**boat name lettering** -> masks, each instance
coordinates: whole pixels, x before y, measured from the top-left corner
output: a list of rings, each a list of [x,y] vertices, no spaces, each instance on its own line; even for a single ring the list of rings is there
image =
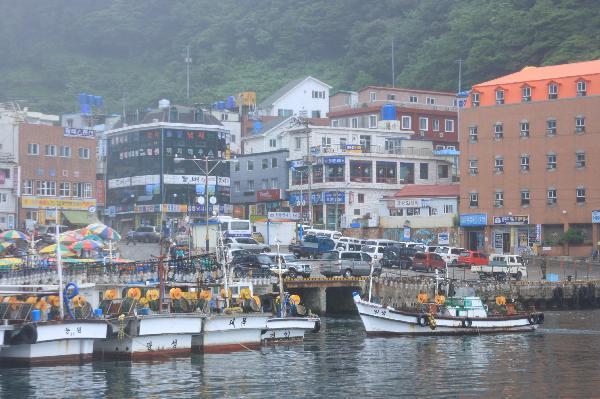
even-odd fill
[[[270,334],[270,338],[273,338],[273,340],[276,336],[275,330],[274,332],[273,330]]]
[[[173,349],[176,349],[177,347],[177,339],[174,339],[171,344]]]
[[[242,324],[244,326],[246,325],[247,319],[246,317],[243,317],[241,325]]]
[[[374,314],[380,314],[381,316],[385,316],[386,314],[386,310],[384,310],[374,309]]]
[[[235,318],[233,318],[229,321],[229,325],[234,327],[235,329]]]
[[[152,341],[148,341],[146,344],[146,346],[148,351],[152,351]]]
[[[77,328],[72,330],[71,328],[66,327],[65,330],[65,334],[68,336],[74,336],[77,334],[81,334],[82,332],[82,328],[83,327],[79,326]]]
[[[285,332],[284,330],[284,337],[286,338],[290,338],[290,331],[286,330]]]

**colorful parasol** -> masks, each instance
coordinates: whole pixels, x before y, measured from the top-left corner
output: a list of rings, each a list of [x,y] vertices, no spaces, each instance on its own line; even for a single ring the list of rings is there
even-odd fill
[[[4,251],[5,250],[10,247],[10,246],[14,244],[13,242],[0,242],[0,252]]]
[[[92,227],[88,226],[88,230],[100,237],[104,240],[113,241],[119,241],[121,238],[120,234],[112,228],[102,224],[98,225]]]
[[[75,243],[70,246],[69,247],[70,250],[78,251],[83,250],[94,250],[99,249],[103,247],[103,244],[93,240],[84,239]]]
[[[0,266],[8,266],[19,265],[24,263],[23,259],[17,258],[0,258]]]
[[[20,239],[25,240],[29,240],[29,238],[26,234],[21,232],[17,230],[8,230],[1,233],[0,234],[0,238],[12,240]]]
[[[39,253],[42,254],[55,254],[57,245],[56,244],[52,244],[52,245],[47,246],[40,250]],[[67,247],[61,244],[60,249],[62,257],[63,256],[74,256],[75,254]]]
[[[59,236],[60,242],[63,243],[73,243],[77,241],[83,240],[83,236],[76,231],[67,231]]]
[[[91,240],[96,241],[100,243],[103,243],[103,239],[100,237],[94,234],[90,234],[92,233],[89,234],[82,238],[86,240]]]

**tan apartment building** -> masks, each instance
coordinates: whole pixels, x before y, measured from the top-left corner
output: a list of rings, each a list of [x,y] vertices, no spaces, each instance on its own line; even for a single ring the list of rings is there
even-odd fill
[[[460,224],[463,229],[461,243],[464,247],[492,252],[519,253],[538,243],[550,253],[589,256],[599,239],[600,205],[600,116],[600,61],[596,61],[536,68],[528,67],[519,72],[474,86],[466,108],[461,111],[461,147]],[[578,231],[585,238],[582,245],[559,245],[560,240],[569,229]]]
[[[20,125],[19,134],[20,194],[18,219],[20,228],[31,228],[34,221],[41,225],[56,223],[56,208],[60,209],[61,223],[76,226],[86,225],[97,220],[95,212],[96,201],[95,197],[96,175],[96,142],[95,131],[88,129],[78,129],[66,127],[31,124]]]

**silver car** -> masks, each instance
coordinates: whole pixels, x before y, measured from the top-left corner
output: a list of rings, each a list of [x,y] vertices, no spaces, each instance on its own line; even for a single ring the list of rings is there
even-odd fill
[[[266,244],[262,244],[258,242],[252,238],[246,237],[231,237],[224,240],[224,244],[231,249],[244,249],[249,251],[258,253],[271,251],[270,246]]]

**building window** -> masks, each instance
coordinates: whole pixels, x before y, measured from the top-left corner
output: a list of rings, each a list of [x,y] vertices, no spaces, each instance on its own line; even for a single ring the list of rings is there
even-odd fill
[[[59,185],[59,195],[62,197],[69,197],[71,192],[70,183],[66,182],[61,182]]]
[[[469,171],[470,175],[477,175],[478,173],[478,160],[469,160]]]
[[[409,98],[409,102],[412,103],[418,103],[418,97],[416,96],[411,95]]]
[[[504,196],[502,191],[498,191],[496,192],[495,193],[495,197],[494,206],[497,207],[503,207],[504,203]]]
[[[426,117],[420,117],[419,120],[419,129],[422,131],[427,131],[428,129],[428,118]]]
[[[429,216],[433,216],[437,215],[437,208],[431,207],[429,207]]]
[[[50,144],[46,145],[45,146],[45,155],[55,157],[56,155],[56,145]]]
[[[472,126],[470,127],[469,128],[469,134],[470,142],[472,143],[476,143],[478,140],[478,130],[477,126]]]
[[[356,209],[354,209],[353,214],[356,216],[360,216],[361,214],[360,209],[358,208]]]
[[[82,159],[89,159],[90,157],[90,149],[86,147],[80,147],[79,150],[79,158]]]
[[[586,200],[586,189],[582,187],[580,187],[576,189],[576,202],[579,203],[584,203]]]
[[[497,123],[494,125],[494,129],[495,139],[502,139],[503,137],[503,127],[502,123]]]
[[[530,194],[529,190],[522,190],[520,194],[521,204],[521,206],[528,206],[530,203]]]
[[[529,155],[521,155],[520,160],[520,165],[521,171],[529,171],[530,168],[529,161],[530,160]]]
[[[254,181],[252,180],[248,180],[247,184],[248,186],[248,191],[253,192],[255,189],[254,185]]]
[[[84,187],[83,183],[79,183],[75,182],[73,183],[72,184],[72,196],[78,198],[83,198],[84,194]]]
[[[436,132],[440,130],[440,120],[438,119],[433,119],[433,131],[437,131]]]
[[[584,151],[577,151],[576,154],[576,168],[584,168],[586,165],[586,156]]]
[[[454,120],[450,119],[446,119],[445,122],[445,132],[454,132]]]
[[[320,110],[313,110],[311,113],[311,117],[314,118],[321,118],[321,114]]]
[[[403,130],[410,130],[411,128],[411,117],[406,115],[401,117],[401,125]]]
[[[269,160],[267,159],[262,159],[261,163],[262,167],[262,169],[267,169],[269,166]]]
[[[548,86],[548,99],[557,99],[558,97],[558,84],[556,83],[550,83]]]
[[[278,178],[275,178],[271,179],[271,188],[274,189],[278,189],[279,187],[279,185]]]
[[[480,93],[472,93],[471,96],[471,101],[472,107],[478,107],[480,104]]]
[[[278,166],[278,159],[276,158],[272,158],[271,161],[271,167],[273,168],[277,168]]]
[[[422,180],[428,180],[428,174],[429,164],[427,163],[420,163],[420,174],[419,178]]]
[[[387,94],[387,100],[390,101],[394,101],[396,100],[396,96],[393,94]]]
[[[376,161],[376,182],[378,183],[397,184],[397,166],[396,162],[390,162]]]
[[[331,125],[333,127],[339,127],[339,120],[332,120]]]
[[[413,207],[411,208],[406,208],[406,216],[420,216],[420,208]]]
[[[454,213],[454,206],[451,204],[447,204],[443,205],[443,212],[446,214],[450,214]]]
[[[354,117],[355,118],[351,118],[351,127],[354,128],[358,128],[358,118]]]
[[[376,92],[369,92],[370,103],[371,102],[375,102],[376,100]]]
[[[325,97],[325,91],[317,91],[313,90],[312,93],[312,98],[317,98],[324,99]]]
[[[268,184],[269,180],[267,179],[262,179],[261,182],[261,189],[264,190],[268,189]]]
[[[23,195],[33,195],[33,180],[24,180],[23,183],[23,189],[22,191]]]
[[[240,162],[235,162],[234,165],[234,170],[235,172],[239,172],[240,170]]]
[[[555,136],[557,131],[557,123],[555,119],[551,119],[547,120],[547,135],[550,136]]]
[[[369,115],[369,128],[376,128],[377,126],[377,115]]]
[[[581,116],[577,116],[575,122],[575,132],[577,133],[581,133],[585,132],[585,117]]]
[[[391,216],[403,216],[403,208],[389,208],[390,217]]]
[[[435,105],[435,98],[430,97],[426,97],[426,104],[429,105]]]
[[[27,154],[30,155],[39,155],[39,145],[36,143],[28,143],[28,147]]]
[[[504,169],[504,161],[502,157],[497,157],[495,158],[494,169],[496,173],[503,173]]]
[[[325,174],[326,182],[341,182],[345,181],[345,164],[326,164],[325,167]],[[323,169],[321,167],[320,171],[323,173]]]
[[[302,138],[300,137],[295,137],[295,149],[297,150],[301,149],[302,145]]]
[[[350,161],[350,181],[355,182],[365,182],[369,183],[372,182],[372,161]]]
[[[529,137],[530,133],[529,132],[529,122],[521,122],[520,125],[520,137],[525,138]]]
[[[357,196],[357,202],[360,203],[364,203],[365,201],[365,195],[362,193],[358,193]]]
[[[476,193],[470,193],[470,207],[478,207],[478,194]]]
[[[237,182],[234,182],[234,192],[240,192],[241,190],[241,185],[239,181],[235,181]]]
[[[553,205],[557,203],[557,193],[556,189],[552,188],[547,190],[547,204],[549,205]]]
[[[587,84],[585,81],[581,80],[577,81],[577,96],[586,96],[587,94]]]
[[[280,109],[282,108],[278,109],[278,116],[281,117],[285,117],[292,116],[293,114],[293,110],[289,109]]]
[[[56,182],[54,181],[40,181],[39,180],[38,195],[43,196],[56,196]]]
[[[547,169],[552,170],[557,168],[557,158],[556,154],[547,154]]]
[[[247,171],[253,171],[254,169],[254,162],[252,160],[248,160],[247,163]]]
[[[71,147],[69,146],[61,146],[60,149],[60,154],[59,152],[60,157],[66,157],[70,158],[72,156],[71,151]]]
[[[322,143],[321,143],[323,147],[330,146],[332,142],[332,141],[331,137],[322,137],[321,139]]]
[[[339,147],[341,150],[345,150],[346,149],[346,145],[347,139],[343,137],[342,136],[339,140]]]
[[[522,102],[530,102],[531,100],[531,87],[527,86],[523,86],[525,87],[522,87]]]
[[[275,139],[269,139],[269,147],[272,148],[276,148],[277,144],[277,140]]]
[[[443,179],[447,179],[449,176],[449,166],[447,165],[438,165],[438,178]]]
[[[496,104],[504,104],[504,90],[496,90],[495,94],[496,96]]]
[[[90,183],[84,183],[84,198],[92,198],[92,184]]]

